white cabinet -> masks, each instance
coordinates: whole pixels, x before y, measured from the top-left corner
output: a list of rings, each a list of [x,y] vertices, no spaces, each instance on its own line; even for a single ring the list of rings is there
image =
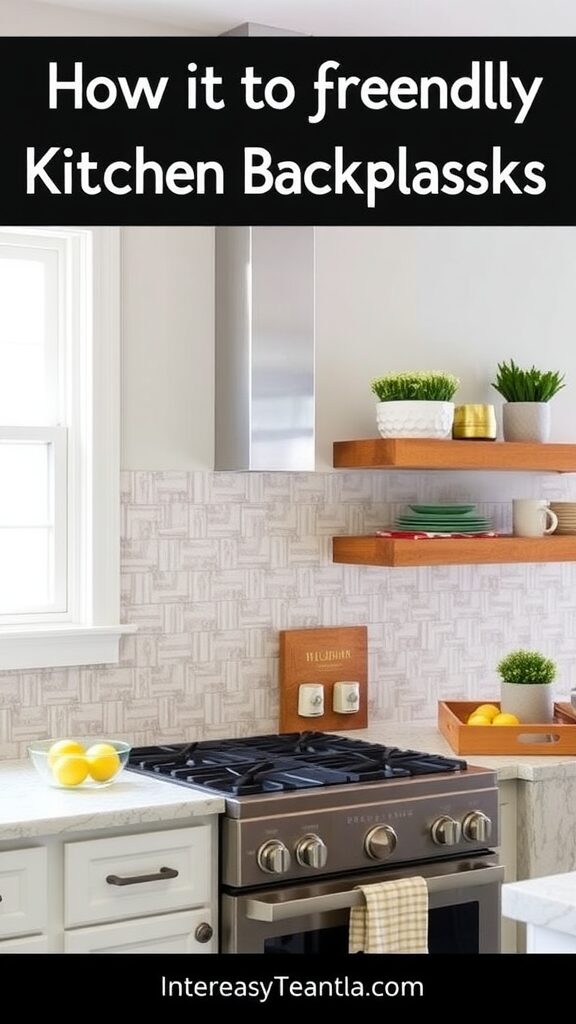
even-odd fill
[[[208,903],[210,899],[210,831],[208,825],[189,828],[65,844],[65,928],[184,909]]]
[[[44,931],[47,924],[47,873],[46,850],[41,848],[0,852],[0,938],[30,934]]]
[[[207,942],[200,938],[208,933],[207,929],[212,929],[211,914],[208,909],[140,919],[128,922],[120,922],[89,928],[76,929],[65,933],[65,952],[78,953],[94,952],[99,953],[207,953],[216,952],[214,937]]]
[[[24,938],[18,938],[0,941],[0,953],[43,953],[49,951],[49,940],[44,934],[39,936],[31,936]]]
[[[145,827],[108,829],[101,832],[79,833],[76,840],[68,834],[38,839],[34,847],[19,849],[0,843],[0,952],[147,952],[208,953],[217,951],[217,815],[200,818],[188,818],[183,826],[151,822]]]

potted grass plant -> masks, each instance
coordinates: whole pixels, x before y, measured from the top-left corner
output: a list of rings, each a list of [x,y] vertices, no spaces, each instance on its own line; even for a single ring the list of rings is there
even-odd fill
[[[557,371],[540,371],[533,366],[528,369],[519,368],[512,360],[498,364],[497,378],[491,384],[505,399],[503,410],[503,438],[508,441],[533,442],[547,442],[550,436],[551,419],[549,402],[564,386],[564,375]]]
[[[520,722],[544,723],[553,721],[553,694],[551,685],[556,675],[556,664],[540,653],[521,649],[510,653],[499,662],[497,669],[501,679],[501,711],[516,715]]]
[[[450,374],[437,371],[413,371],[409,372],[393,373],[372,380],[371,389],[378,399],[377,408],[377,419],[378,431],[383,438],[397,438],[401,437],[446,439],[451,437],[454,414],[454,405],[452,399],[460,383],[458,378]]]

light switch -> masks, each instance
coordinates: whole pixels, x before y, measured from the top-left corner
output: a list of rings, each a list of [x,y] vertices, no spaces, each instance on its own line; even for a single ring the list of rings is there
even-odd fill
[[[342,681],[335,683],[333,690],[333,711],[340,714],[352,714],[358,712],[360,704],[360,685],[358,681]]]
[[[299,686],[298,705],[298,714],[303,717],[314,717],[324,715],[324,688],[322,684],[316,683],[306,683]]]

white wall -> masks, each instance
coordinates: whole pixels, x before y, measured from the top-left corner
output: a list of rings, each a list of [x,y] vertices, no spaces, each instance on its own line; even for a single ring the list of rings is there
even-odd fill
[[[519,363],[566,371],[567,387],[553,402],[553,440],[576,440],[576,423],[573,412],[576,389],[576,228],[406,228],[336,228],[317,229],[317,446],[319,470],[331,463],[331,441],[374,434],[374,398],[369,389],[369,379],[395,369],[440,369],[453,372],[463,380],[456,397],[460,402],[502,402],[490,385],[498,361],[512,357]]]
[[[576,424],[572,412],[576,383],[576,298],[576,228],[352,228],[317,228],[317,469],[330,467],[332,440],[375,434],[374,401],[368,385],[372,377],[396,369],[446,369],[462,378],[457,401],[502,402],[490,385],[499,360],[513,358],[518,362],[567,372],[567,387],[553,402],[553,440],[576,440]],[[213,466],[213,230],[206,228],[126,228],[124,233],[124,433],[123,466],[127,469],[195,469]]]
[[[36,3],[31,0],[0,0],[0,35],[5,36],[34,35],[39,36],[113,35],[121,36],[154,35],[168,36],[190,34],[188,30],[137,18],[114,17],[109,15],[77,10],[52,4]]]
[[[128,469],[212,469],[214,453],[214,231],[209,228],[132,227],[123,229],[123,309],[122,466]]]

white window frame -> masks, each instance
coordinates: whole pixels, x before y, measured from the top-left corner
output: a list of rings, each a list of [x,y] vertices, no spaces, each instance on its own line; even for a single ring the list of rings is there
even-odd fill
[[[0,616],[0,670],[118,663],[120,637],[137,629],[133,626],[120,625],[120,261],[120,228],[19,228],[0,228],[0,237],[13,245],[13,239],[46,239],[47,246],[64,247],[67,272],[65,295],[74,297],[65,303],[67,351],[63,354],[62,370],[66,373],[66,427],[17,427],[0,430],[0,436],[43,440],[51,443],[57,470],[67,478],[66,494],[56,486],[55,499],[59,504],[59,520],[63,521],[62,501],[66,502],[67,599],[65,611],[11,616],[11,622]]]
[[[68,487],[67,458],[68,432],[65,427],[20,426],[8,427],[0,426],[0,442],[37,443],[50,445],[50,465],[49,470],[52,481],[53,504],[52,517],[54,524],[54,563],[55,589],[53,606],[26,612],[0,613],[0,626],[20,624],[34,625],[45,622],[69,621],[71,616],[68,609],[69,596],[72,592],[71,568],[67,554],[69,543],[70,526],[68,514]]]

